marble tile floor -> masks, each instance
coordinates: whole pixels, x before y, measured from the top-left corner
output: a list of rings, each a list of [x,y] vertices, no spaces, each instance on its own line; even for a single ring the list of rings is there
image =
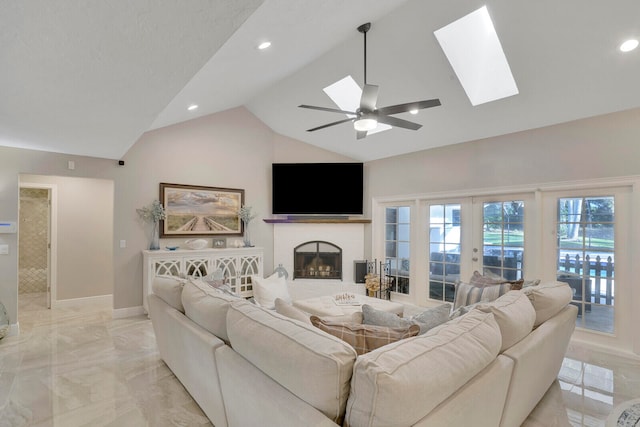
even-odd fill
[[[19,302],[19,319],[21,334],[0,340],[0,427],[44,426],[109,426],[118,427],[159,426],[212,426],[207,418],[158,355],[151,323],[146,316],[112,319],[110,306],[95,304],[72,308],[46,309],[44,294],[20,295]],[[640,397],[640,361],[598,353],[570,345],[560,376],[522,426],[527,427],[603,426],[613,407],[624,401]]]

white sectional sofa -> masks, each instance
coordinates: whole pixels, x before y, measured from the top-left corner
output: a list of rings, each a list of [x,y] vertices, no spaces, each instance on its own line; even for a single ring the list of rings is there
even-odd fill
[[[395,342],[358,356],[349,344],[311,325],[189,281],[159,279],[149,300],[150,313],[161,356],[216,427],[277,426],[460,426],[519,427],[556,378],[575,325],[577,309],[568,303],[572,295],[569,286],[559,282],[544,283],[524,291],[511,291],[492,302],[479,304],[467,313],[421,335]]]

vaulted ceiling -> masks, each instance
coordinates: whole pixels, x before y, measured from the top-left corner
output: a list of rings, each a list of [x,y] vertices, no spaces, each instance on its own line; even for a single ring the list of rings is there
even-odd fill
[[[640,107],[640,49],[624,54],[617,49],[626,38],[640,38],[640,2],[633,0],[609,2],[586,2],[579,0],[520,2],[505,0],[470,1],[424,0],[189,0],[135,0],[114,3],[95,0],[34,0],[0,2],[0,145],[116,159],[122,157],[144,132],[243,105],[277,133],[365,161]],[[472,106],[436,39],[433,32],[484,5],[488,9],[520,93],[494,102]],[[380,85],[378,105],[382,106],[439,97],[443,106],[422,110],[415,116],[403,113],[398,116],[424,125],[418,132],[396,128],[357,140],[350,122],[311,133],[305,130],[345,117],[339,114],[298,108],[300,104],[336,107],[321,89],[348,75],[363,85],[363,38],[356,28],[367,21],[373,24],[367,36],[367,83]],[[273,45],[261,51],[255,47],[266,39]],[[186,111],[190,104],[199,104],[197,111]]]

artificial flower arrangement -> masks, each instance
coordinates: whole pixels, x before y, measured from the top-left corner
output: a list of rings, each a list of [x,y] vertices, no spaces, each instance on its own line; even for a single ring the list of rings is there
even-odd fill
[[[366,288],[369,292],[370,293],[374,293],[380,290],[380,278],[378,274],[370,273],[366,275],[365,276],[365,284]]]

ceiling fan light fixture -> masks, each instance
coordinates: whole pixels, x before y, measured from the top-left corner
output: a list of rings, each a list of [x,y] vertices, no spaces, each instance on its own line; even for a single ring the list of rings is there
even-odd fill
[[[619,49],[623,52],[629,52],[633,50],[638,47],[639,43],[640,42],[636,39],[629,39],[620,45]]]
[[[372,130],[376,128],[378,124],[377,120],[373,118],[362,118],[355,121],[354,122],[354,129],[361,132],[364,131],[368,131]]]

